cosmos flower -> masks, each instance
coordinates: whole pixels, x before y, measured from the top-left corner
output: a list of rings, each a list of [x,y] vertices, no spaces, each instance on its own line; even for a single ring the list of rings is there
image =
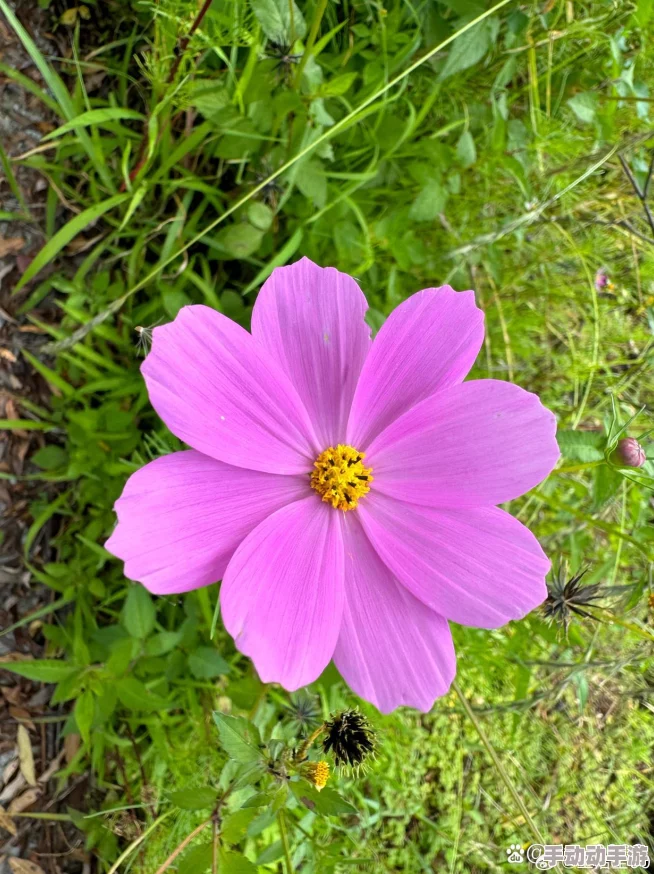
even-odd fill
[[[457,293],[447,286],[414,293],[391,314],[373,341],[364,316],[368,304],[354,279],[331,268],[323,269],[307,259],[274,271],[261,290],[253,310],[251,333],[206,306],[184,306],[172,323],[154,328],[152,348],[141,367],[152,404],[172,433],[193,448],[154,460],[131,476],[116,506],[119,522],[106,548],[125,562],[125,574],[157,595],[184,592],[222,580],[220,596],[223,622],[239,650],[251,658],[262,680],[293,690],[315,681],[331,660],[355,692],[385,712],[406,704],[425,711],[448,689],[455,674],[455,656],[449,622],[491,629],[524,616],[544,600],[549,562],[531,531],[497,505],[524,494],[547,476],[558,459],[554,417],[532,393],[498,380],[463,381],[479,352],[484,336],[483,317],[471,291]]]

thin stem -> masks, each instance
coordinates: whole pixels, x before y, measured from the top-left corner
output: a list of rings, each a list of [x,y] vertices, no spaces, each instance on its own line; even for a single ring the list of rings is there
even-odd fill
[[[307,751],[319,736],[325,729],[325,725],[322,724],[306,739],[300,747],[295,757],[294,756],[296,762],[302,762],[306,756]]]
[[[328,0],[319,0],[319,4],[316,10],[304,51],[297,68],[293,83],[294,91],[299,88],[304,68],[312,52],[326,7]]]
[[[556,469],[553,473],[557,474],[570,473],[590,469],[601,465],[605,463],[604,459],[595,461],[566,466]]]
[[[205,0],[196,17],[190,29],[185,37],[180,44],[177,51],[177,55],[169,74],[168,81],[169,84],[173,82],[183,57],[190,41],[193,35],[200,25],[208,10],[213,0]]]
[[[205,829],[212,821],[214,817],[212,817],[204,821],[189,834],[182,841],[173,851],[157,870],[155,874],[163,874],[177,857],[199,833]]]
[[[517,805],[535,839],[541,844],[545,844],[545,839],[536,825],[508,774],[505,770],[495,750],[468,701],[455,681],[453,687],[467,715],[473,724],[481,741],[489,755],[495,767]]]
[[[138,837],[126,848],[113,865],[108,872],[108,874],[115,874],[121,865],[148,836],[156,827],[176,811],[172,808],[157,819]]]
[[[283,847],[287,874],[293,874],[293,868],[291,859],[285,820],[283,810],[280,810],[278,814],[278,821],[280,830],[280,834]]]
[[[641,191],[639,186],[628,165],[621,153],[618,157],[625,173],[643,207],[650,228],[654,234],[654,218],[647,203],[645,191]],[[652,170],[652,166],[650,164],[646,185],[648,188]]]

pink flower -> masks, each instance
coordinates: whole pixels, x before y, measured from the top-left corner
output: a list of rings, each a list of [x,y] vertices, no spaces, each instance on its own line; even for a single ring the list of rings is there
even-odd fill
[[[558,459],[554,417],[533,393],[496,379],[463,382],[483,342],[483,318],[471,291],[456,293],[449,287],[420,291],[397,307],[372,342],[364,317],[367,303],[355,280],[331,268],[322,269],[306,258],[291,266],[277,269],[262,287],[253,311],[251,334],[218,312],[203,306],[186,306],[172,323],[153,329],[153,347],[142,366],[152,405],[173,433],[194,448],[156,459],[130,477],[116,506],[119,522],[106,547],[125,562],[125,574],[157,594],[184,592],[221,580],[222,617],[239,650],[252,659],[262,680],[294,690],[315,680],[332,659],[353,690],[385,712],[406,704],[426,711],[449,687],[455,675],[455,655],[448,621],[491,629],[524,616],[544,600],[549,562],[531,531],[497,505],[522,495],[546,477]]]

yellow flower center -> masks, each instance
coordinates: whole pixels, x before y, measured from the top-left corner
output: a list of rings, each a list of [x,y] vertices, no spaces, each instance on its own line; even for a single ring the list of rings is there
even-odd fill
[[[335,447],[330,447],[322,452],[315,461],[310,484],[321,496],[323,501],[330,503],[334,508],[346,511],[356,508],[360,498],[369,492],[372,479],[372,469],[363,465],[364,454],[351,446],[339,444]]]
[[[320,791],[324,788],[329,778],[330,772],[330,768],[328,762],[324,761],[310,762],[304,766],[304,776]]]

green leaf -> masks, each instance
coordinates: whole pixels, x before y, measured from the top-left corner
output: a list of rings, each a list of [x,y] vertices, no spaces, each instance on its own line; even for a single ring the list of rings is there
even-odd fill
[[[95,711],[95,699],[93,694],[90,690],[86,690],[79,695],[76,702],[74,710],[75,720],[81,736],[84,742],[88,744],[90,741],[90,733],[93,722]]]
[[[163,709],[168,706],[167,700],[151,693],[143,683],[134,677],[125,677],[116,682],[116,688],[117,694],[121,703],[129,710],[154,710]]]
[[[558,431],[557,440],[561,453],[566,460],[578,461],[583,463],[597,461],[601,461],[604,457],[604,447],[606,442],[604,434],[598,431]]]
[[[281,840],[278,840],[264,849],[262,853],[258,857],[256,861],[257,866],[269,864],[274,862],[283,857],[284,853],[284,849]]]
[[[213,717],[219,731],[222,746],[229,757],[241,763],[253,763],[263,759],[259,748],[260,738],[258,730],[253,724],[243,717],[228,716],[219,712],[214,712]]]
[[[230,257],[236,259],[246,258],[255,253],[260,246],[264,232],[248,223],[234,223],[221,230],[215,237],[216,243],[227,252]]]
[[[44,142],[60,136],[69,131],[92,125],[101,125],[111,122],[121,120],[143,120],[144,116],[140,113],[134,110],[123,108],[111,107],[100,109],[95,109],[87,111],[73,118],[55,130],[43,137],[41,141]]]
[[[451,76],[472,66],[484,57],[497,35],[497,21],[484,20],[480,22],[454,41],[439,77],[440,82]]]
[[[16,285],[13,293],[17,292],[42,269],[56,257],[60,251],[90,224],[94,222],[107,212],[131,197],[129,193],[116,195],[93,205],[77,215],[63,226],[42,248],[28,266]]]
[[[212,809],[217,801],[218,791],[214,788],[207,786],[202,787],[189,788],[171,792],[168,797],[171,803],[183,810],[193,810]]]
[[[256,228],[260,230],[265,231],[269,229],[274,219],[274,214],[270,207],[263,203],[255,201],[249,205],[247,214],[249,222]]]
[[[322,166],[318,160],[309,160],[303,162],[297,171],[295,178],[295,182],[302,194],[313,202],[316,207],[321,208],[325,205],[327,198],[327,179],[323,171]]]
[[[147,637],[152,631],[155,625],[156,611],[150,595],[146,589],[138,582],[130,586],[122,611],[122,623],[131,636],[140,639]]]
[[[0,670],[5,670],[14,673],[32,680],[40,681],[46,683],[55,683],[67,679],[76,669],[71,665],[63,661],[43,659],[45,660],[31,660],[12,662],[0,660]]]
[[[447,192],[437,180],[431,180],[422,189],[414,201],[409,211],[409,217],[415,221],[433,221],[443,210],[447,201]]]
[[[475,163],[477,155],[474,139],[470,131],[465,131],[460,137],[457,143],[456,150],[457,156],[461,165],[466,168],[471,166]]]
[[[222,839],[228,844],[238,844],[245,838],[248,826],[254,820],[257,815],[257,810],[254,808],[243,808],[225,817],[222,822],[221,835]]]
[[[597,467],[594,472],[593,485],[593,510],[599,510],[615,495],[623,481],[622,475],[609,465],[604,464]]]
[[[229,673],[230,669],[229,665],[216,649],[209,647],[199,647],[188,656],[188,667],[194,677],[198,679],[211,679],[217,676]]]
[[[211,867],[213,860],[213,842],[211,841],[198,845],[183,855],[177,870],[177,874],[203,874]],[[221,873],[224,869],[221,866]]]
[[[293,40],[303,39],[306,34],[306,24],[302,14],[294,0],[251,0],[250,4],[254,13],[260,24],[264,33],[269,40],[280,45],[287,46],[291,45]],[[292,4],[293,14],[291,19],[291,5]]]
[[[180,643],[182,636],[181,632],[165,631],[157,634],[149,638],[145,645],[145,654],[149,656],[161,656],[171,651]]]
[[[65,450],[59,446],[54,445],[50,445],[41,448],[31,457],[31,461],[44,470],[54,470],[65,466],[68,461],[68,456]]]
[[[327,82],[321,85],[318,90],[318,94],[322,97],[337,96],[341,95],[347,92],[357,77],[358,72],[351,72],[338,75],[334,77]]]
[[[568,105],[573,111],[579,120],[584,123],[592,123],[595,119],[598,106],[598,95],[588,92],[583,92],[574,96],[567,101]]]
[[[289,783],[291,790],[297,799],[309,809],[319,814],[326,815],[340,815],[356,813],[356,809],[348,802],[340,796],[338,792],[330,787],[326,787],[320,792],[313,786],[304,780]]]
[[[220,874],[256,874],[256,866],[241,854],[231,851],[229,852],[221,851],[220,856],[220,866],[219,868]]]

